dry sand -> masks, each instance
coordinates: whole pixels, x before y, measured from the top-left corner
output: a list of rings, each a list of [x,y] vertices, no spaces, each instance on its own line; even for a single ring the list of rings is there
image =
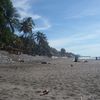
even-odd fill
[[[46,64],[42,64],[38,62],[34,62],[30,64],[26,63],[10,64],[5,65],[3,64],[0,65],[0,100],[100,100],[100,61],[95,61],[90,60],[87,62],[78,62],[76,63],[71,60],[73,59],[67,59],[57,58],[59,59],[54,59],[47,61],[50,63]],[[47,90],[50,92],[49,93],[41,96],[42,91]]]

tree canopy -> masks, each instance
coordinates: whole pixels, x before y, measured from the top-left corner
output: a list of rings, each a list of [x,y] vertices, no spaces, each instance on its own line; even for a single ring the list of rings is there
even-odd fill
[[[20,18],[20,14],[18,13],[16,8],[14,8],[14,7],[11,0],[0,0],[0,49],[9,50],[5,48],[11,47],[10,48],[18,49],[24,53],[34,55],[40,55],[49,56],[49,57],[56,54],[57,54],[58,57],[58,55],[65,56],[66,52],[66,51],[63,47],[60,52],[58,51],[54,48],[50,47],[48,42],[47,39],[46,35],[42,32],[39,31],[34,33],[33,30],[35,28],[35,24],[31,16],[27,17],[26,17],[22,19]],[[18,34],[15,33],[23,33],[19,36]]]
[[[14,8],[12,3],[11,0],[1,0],[0,3],[0,28],[1,34],[3,30],[9,27],[9,29],[10,29],[13,34],[14,32],[14,26],[17,24],[19,15],[17,12],[16,8]]]

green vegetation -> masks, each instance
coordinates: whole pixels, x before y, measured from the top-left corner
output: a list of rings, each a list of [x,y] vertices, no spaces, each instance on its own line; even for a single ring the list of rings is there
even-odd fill
[[[34,29],[35,25],[34,21],[33,20],[30,16],[26,18],[24,18],[21,20],[20,16],[17,11],[16,8],[14,8],[12,3],[11,0],[0,0],[0,49],[6,50],[10,52],[12,51],[15,51],[20,52],[32,55],[42,55],[51,57],[52,55],[55,56],[66,56],[67,54],[65,50],[65,49],[62,48],[60,52],[55,49],[56,48],[51,48],[48,43],[46,35],[44,33],[40,32],[39,31],[34,33],[32,30]],[[15,33],[17,32],[21,32],[22,34],[23,35],[19,36]],[[11,52],[13,53],[15,52]]]

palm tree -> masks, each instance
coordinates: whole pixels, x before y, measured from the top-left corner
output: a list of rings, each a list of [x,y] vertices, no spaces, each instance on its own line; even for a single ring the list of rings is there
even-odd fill
[[[31,17],[27,17],[29,18],[24,18],[21,23],[20,30],[20,32],[23,32],[23,36],[27,37],[28,36],[32,36],[32,29],[33,29],[35,25]]]
[[[37,42],[37,43],[39,46],[45,44],[43,43],[47,42],[47,37],[45,36],[46,35],[38,31],[35,36],[35,38]]]
[[[0,3],[0,21],[1,19],[0,24],[0,31],[4,30],[6,27],[9,27],[12,33],[14,33],[14,27],[17,22],[18,24],[19,13],[18,15],[17,11],[13,6],[11,0],[1,0]]]
[[[33,34],[32,30],[35,26],[34,22],[31,17],[27,17],[29,18],[25,18],[21,21],[20,26],[20,30],[18,31],[23,32],[22,36],[20,37],[22,40],[24,44],[23,50],[24,48],[25,52],[32,52],[33,46],[35,41],[34,40],[34,32]]]
[[[50,55],[50,46],[48,45],[47,38],[48,37],[44,36],[46,35],[38,31],[35,36],[37,37],[35,37],[37,45],[37,50],[39,55]]]

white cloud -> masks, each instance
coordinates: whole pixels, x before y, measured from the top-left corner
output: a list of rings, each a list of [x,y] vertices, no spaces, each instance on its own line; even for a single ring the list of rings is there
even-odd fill
[[[64,38],[66,37],[52,40],[49,40],[50,45],[56,47],[60,47],[61,45],[65,46],[64,45],[74,44],[72,43],[77,44],[78,44],[82,41],[87,41],[92,39],[96,39],[96,38],[100,37],[100,33],[98,32],[93,32],[95,33],[85,34],[76,34],[69,37]]]
[[[65,48],[66,50],[70,52],[71,51],[75,53],[80,54],[84,56],[100,56],[100,43],[95,43],[97,44],[90,44],[78,45],[67,48]]]
[[[35,31],[46,30],[51,27],[51,25],[47,25],[46,27],[46,25],[42,27],[37,27],[34,29],[32,30]]]
[[[36,30],[46,30],[51,27],[51,26],[48,20],[44,18],[40,15],[32,13],[32,8],[31,3],[34,3],[38,0],[13,0],[13,2],[14,6],[18,9],[19,15],[20,13],[21,18],[30,17],[32,17],[34,21],[35,20],[39,20],[37,19],[42,20],[43,23],[41,27],[37,27],[33,30],[35,31]]]
[[[34,20],[42,18],[41,17],[41,16],[37,14],[33,14],[31,11],[31,7],[30,2],[32,2],[32,0],[13,0],[14,7],[15,6],[18,10],[18,11],[23,19],[25,17],[29,17],[29,16],[33,18]],[[33,1],[34,1],[35,0],[33,0]]]
[[[98,55],[99,54],[100,56],[100,43],[95,43],[95,42],[100,36],[100,31],[96,31],[92,33],[90,33],[78,34],[78,33],[69,37],[56,39],[52,40],[49,40],[50,47],[51,46],[57,48],[59,51],[61,47],[63,47],[67,50],[65,51],[77,53],[84,55],[93,55],[91,56]],[[89,43],[89,41],[95,41],[93,43]]]
[[[32,30],[35,31],[46,30],[51,27],[51,25],[47,19],[42,18],[43,23],[40,27],[39,25],[35,27],[36,28]]]
[[[100,13],[98,9],[99,8],[88,8],[81,10],[79,12],[68,14],[70,15],[66,15],[68,16],[64,18],[66,19],[75,19],[87,17],[93,16],[100,15]]]

